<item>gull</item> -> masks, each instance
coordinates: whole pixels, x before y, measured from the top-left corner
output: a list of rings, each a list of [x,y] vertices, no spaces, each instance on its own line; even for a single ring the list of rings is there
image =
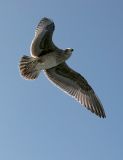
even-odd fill
[[[103,106],[98,97],[92,88],[84,77],[72,69],[67,65],[66,61],[71,55],[74,49],[70,48],[62,49],[59,48],[53,43],[52,38],[53,33],[55,29],[55,25],[53,21],[47,17],[43,17],[40,21],[36,28],[34,37],[31,44],[30,49],[31,56],[25,56],[27,55],[22,56],[19,63],[19,67],[20,73],[25,79],[30,80],[35,80],[39,75],[41,71],[42,70],[43,70],[48,79],[52,82],[59,88],[63,91],[77,100],[80,104],[84,106],[93,113],[94,113],[101,118],[105,118],[106,116]]]

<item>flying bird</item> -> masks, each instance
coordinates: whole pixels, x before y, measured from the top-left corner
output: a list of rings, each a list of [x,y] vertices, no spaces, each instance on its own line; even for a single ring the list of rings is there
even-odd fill
[[[20,72],[23,77],[28,80],[33,80],[37,78],[42,70],[43,70],[48,79],[52,82],[59,88],[76,99],[80,104],[84,106],[89,110],[94,113],[98,116],[104,118],[106,117],[105,112],[101,103],[99,99],[92,88],[84,77],[72,69],[66,64],[66,60],[70,57],[73,51],[73,49],[72,48],[62,49],[59,48],[53,43],[52,38],[53,33],[55,28],[55,24],[54,23],[51,19],[45,17],[44,16],[39,23],[36,28],[34,37],[31,44],[30,49],[31,56],[27,56],[25,55],[21,57],[19,65]]]

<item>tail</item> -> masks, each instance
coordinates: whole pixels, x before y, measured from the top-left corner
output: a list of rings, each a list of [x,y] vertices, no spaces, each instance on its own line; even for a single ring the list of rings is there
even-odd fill
[[[27,56],[23,56],[20,61],[19,67],[21,75],[26,79],[31,80],[33,80],[37,78],[38,77],[41,70],[41,66],[37,59],[38,58],[35,58]]]

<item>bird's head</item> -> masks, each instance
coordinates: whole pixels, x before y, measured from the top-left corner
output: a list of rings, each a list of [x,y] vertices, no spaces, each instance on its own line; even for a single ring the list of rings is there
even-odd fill
[[[70,48],[66,48],[65,51],[66,54],[71,55],[74,50],[75,49]]]
[[[68,59],[71,55],[73,51],[73,49],[71,48],[66,48],[65,51],[66,58]]]
[[[71,53],[75,50],[71,48],[67,48],[66,47],[65,52]]]

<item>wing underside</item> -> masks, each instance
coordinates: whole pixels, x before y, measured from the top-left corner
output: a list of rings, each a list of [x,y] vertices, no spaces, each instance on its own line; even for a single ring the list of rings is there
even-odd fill
[[[65,92],[73,97],[79,102],[92,112],[96,114],[97,116],[105,118],[106,116],[102,105],[99,99],[96,95],[93,90],[85,79],[81,75],[70,68],[68,66],[66,63],[62,63],[56,67],[46,70],[45,71],[46,74],[49,79],[50,80],[57,86]]]
[[[45,17],[39,22],[39,23],[36,28],[35,33],[34,39],[32,41],[30,51],[31,49],[32,56],[37,57],[43,54],[54,51],[54,50],[58,49],[54,44],[52,40],[52,36],[55,28],[55,25],[53,21],[52,20]]]

